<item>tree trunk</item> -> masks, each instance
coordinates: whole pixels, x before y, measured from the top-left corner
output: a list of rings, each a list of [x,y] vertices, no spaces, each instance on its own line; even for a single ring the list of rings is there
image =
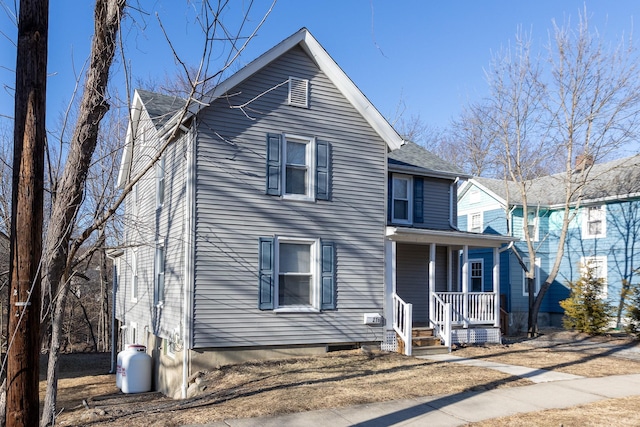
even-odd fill
[[[95,5],[94,24],[94,35],[91,48],[90,61],[78,114],[78,118],[70,144],[68,156],[62,176],[56,186],[57,190],[45,241],[43,263],[44,270],[43,285],[48,287],[49,296],[63,295],[67,290],[57,288],[67,286],[61,279],[67,275],[72,255],[68,250],[78,211],[83,199],[86,179],[96,145],[100,123],[109,107],[105,97],[110,68],[116,51],[118,33],[126,0],[97,0]],[[55,398],[58,378],[54,375],[47,383],[45,398],[45,409],[42,416],[41,426],[47,426],[54,418]],[[57,369],[59,346],[55,340],[60,338],[59,331],[52,334],[49,355],[49,369]],[[50,321],[59,328],[63,320],[54,318]],[[61,316],[65,313],[54,309],[53,316]]]
[[[47,369],[47,384],[57,384],[59,369],[58,364],[63,331],[62,325],[64,317],[67,295],[66,286],[65,290],[61,292],[55,302],[52,318],[51,329],[51,344],[49,349],[49,353]],[[51,391],[48,386],[43,407],[43,413],[41,421],[41,426],[51,426],[55,425],[57,391],[57,387],[53,387]]]
[[[9,335],[12,339],[7,352],[7,370],[6,425],[11,426],[37,426],[39,409],[39,336],[40,314],[40,263],[42,248],[43,205],[46,104],[46,84],[49,0],[21,0],[19,9],[15,96],[12,212],[10,240],[10,274]]]

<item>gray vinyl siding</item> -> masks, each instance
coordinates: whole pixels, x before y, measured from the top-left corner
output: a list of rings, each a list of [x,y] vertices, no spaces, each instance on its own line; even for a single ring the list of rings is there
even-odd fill
[[[427,323],[429,312],[429,270],[430,246],[398,243],[396,249],[396,292],[405,302],[413,304],[413,322]],[[435,276],[435,292],[446,292],[448,275],[447,262],[448,247],[443,246],[436,246]]]
[[[231,91],[234,96],[218,100],[197,116],[198,130],[196,151],[195,264],[193,322],[193,344],[195,348],[306,344],[370,341],[376,339],[369,326],[363,325],[363,312],[382,312],[383,304],[386,145],[300,48],[295,48]],[[315,313],[285,313],[258,310],[258,238],[272,236],[321,239],[335,244],[336,264],[337,309]],[[311,202],[287,200],[265,194],[266,137],[267,133],[283,133],[314,137],[331,143],[332,179],[331,200]],[[286,81],[291,76],[310,79],[309,109],[287,106],[287,85],[265,92]],[[243,112],[228,105],[240,105],[258,96]]]
[[[122,323],[129,325],[134,321],[138,327],[138,342],[143,341],[143,332],[149,332],[164,338],[180,328],[182,316],[184,261],[184,249],[185,169],[184,153],[186,136],[183,137],[170,145],[165,152],[165,191],[164,204],[158,209],[156,205],[156,171],[154,165],[138,182],[138,202],[137,215],[134,214],[133,194],[129,193],[125,200],[125,249],[120,264],[120,283],[117,293],[116,316]],[[141,123],[146,123],[147,130],[144,140],[140,139],[134,146],[132,158],[132,177],[144,169],[156,153],[161,144],[157,139],[155,130],[150,124],[145,110],[141,117]],[[159,243],[164,244],[165,256],[165,295],[163,307],[159,309],[154,306],[155,262],[156,248]],[[132,300],[133,261],[134,251],[137,259],[138,283],[138,300]]]
[[[450,217],[451,213],[450,208],[451,202],[450,193],[452,181],[442,179],[428,178],[424,178],[424,224],[414,224],[415,227],[444,230],[450,230]]]
[[[426,245],[414,245],[398,243],[396,249],[396,292],[404,301],[413,305],[413,322],[424,323],[428,323],[429,299],[428,268],[430,247]]]

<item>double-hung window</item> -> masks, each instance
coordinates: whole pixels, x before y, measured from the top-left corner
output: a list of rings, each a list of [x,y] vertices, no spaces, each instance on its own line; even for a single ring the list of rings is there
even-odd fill
[[[539,219],[535,212],[528,212],[527,219],[527,223],[526,225],[530,241],[538,241],[539,239],[538,229]],[[523,223],[523,238],[524,236],[524,229],[525,227]]]
[[[392,178],[392,185],[391,218],[393,223],[408,224],[412,224],[412,195],[413,191],[412,182],[412,177],[407,175],[400,175],[394,174]]]
[[[583,209],[582,238],[598,238],[606,236],[606,214],[605,205],[599,206],[592,206],[584,208]]]
[[[157,244],[156,248],[155,257],[155,266],[154,270],[155,275],[154,286],[154,303],[157,305],[163,305],[165,297],[165,248],[163,244]]]
[[[596,278],[601,280],[602,287],[600,291],[600,297],[604,299],[608,297],[607,274],[607,256],[591,256],[589,257],[581,257],[581,265],[583,269],[590,269],[592,277]],[[584,275],[587,272],[583,270],[581,273]]]
[[[536,257],[535,262],[535,270],[534,272],[535,276],[534,281],[535,295],[537,295],[540,289],[541,259]],[[522,281],[523,283],[523,296],[529,296],[528,287],[528,283],[526,275],[526,271],[525,273],[523,269]],[[530,268],[529,264],[529,260],[526,258],[523,260],[528,269]]]
[[[162,155],[156,164],[155,168],[156,172],[156,208],[158,209],[162,207],[164,203],[165,191],[165,157],[166,156]]]
[[[289,134],[267,134],[266,193],[288,199],[311,201],[318,200],[330,200],[331,187],[331,147],[329,142],[317,140],[316,138]]]
[[[313,188],[313,174],[311,173],[313,166],[313,140],[299,137],[285,137],[284,144],[285,157],[286,161],[284,167],[284,196],[298,198],[311,198]]]
[[[471,292],[483,292],[483,259],[474,259],[469,261],[471,274],[470,277]]]
[[[264,310],[293,311],[317,311],[335,308],[335,277],[334,245],[329,242],[322,242],[316,239],[307,239],[280,237],[266,237],[259,240],[259,309]]]
[[[483,230],[483,217],[482,212],[476,212],[468,215],[468,231],[473,232],[481,233]]]
[[[132,282],[131,293],[131,298],[132,302],[137,302],[138,296],[138,255],[136,249],[131,252],[132,259],[131,257]]]
[[[315,256],[316,242],[294,242],[280,241],[278,247],[278,264],[279,268],[278,273],[278,307],[304,306],[311,307],[315,306],[314,283],[316,275],[313,271],[312,265],[315,265]]]

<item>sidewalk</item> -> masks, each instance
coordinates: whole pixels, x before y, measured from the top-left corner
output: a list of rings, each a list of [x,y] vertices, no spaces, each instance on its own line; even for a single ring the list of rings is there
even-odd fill
[[[234,419],[199,426],[216,427],[273,427],[290,426],[303,427],[320,426],[343,427],[351,426],[372,427],[396,425],[401,426],[458,426],[473,422],[521,413],[569,407],[606,399],[640,395],[640,374],[624,375],[596,378],[586,378],[575,375],[472,359],[466,359],[445,354],[425,358],[464,364],[492,369],[529,379],[536,384],[526,386],[497,389],[486,391],[463,392],[450,395],[432,396],[339,408],[328,409],[270,417]]]

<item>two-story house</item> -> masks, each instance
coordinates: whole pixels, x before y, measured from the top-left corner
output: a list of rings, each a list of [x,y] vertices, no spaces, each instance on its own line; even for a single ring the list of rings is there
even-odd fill
[[[579,204],[575,201],[570,205],[572,221],[570,222],[559,273],[544,297],[538,320],[540,326],[561,326],[564,313],[558,302],[569,296],[568,282],[578,280],[583,266],[596,267],[596,275],[605,279],[606,288],[603,293],[616,308],[620,307],[622,286],[636,282],[635,271],[640,260],[640,156],[634,156],[600,164],[579,163],[579,167],[589,167],[588,178],[582,190],[582,197]],[[483,178],[473,178],[463,184],[459,193],[459,226],[470,231],[497,233],[524,239],[523,212],[520,192],[512,182]],[[559,236],[564,210],[564,175],[549,175],[527,182],[528,218],[529,233],[536,249],[535,287],[537,291],[552,266],[558,252]],[[509,312],[510,330],[514,332],[526,330],[529,297],[522,264],[529,265],[526,244],[522,239],[515,244],[515,252],[504,253],[501,265],[503,308]],[[616,323],[624,318],[624,309],[617,313]],[[479,251],[472,256],[483,257]]]
[[[125,211],[125,249],[117,261],[116,313],[126,343],[144,343],[153,357],[155,388],[169,395],[186,396],[190,375],[201,370],[251,359],[322,353],[334,349],[374,342],[389,350],[396,349],[396,334],[412,328],[411,321],[436,323],[444,328],[443,313],[438,320],[429,292],[450,290],[452,301],[443,301],[443,307],[455,306],[459,317],[448,316],[449,324],[496,326],[497,292],[471,299],[468,280],[459,278],[473,275],[462,253],[471,245],[484,244],[496,249],[509,238],[498,236],[485,237],[455,231],[456,182],[460,174],[416,145],[404,141],[305,28],[300,30],[238,71],[185,111],[183,99],[136,90],[118,184],[125,187],[142,174],[127,196]],[[480,318],[460,317],[466,313]],[[418,306],[411,316],[411,304]]]

